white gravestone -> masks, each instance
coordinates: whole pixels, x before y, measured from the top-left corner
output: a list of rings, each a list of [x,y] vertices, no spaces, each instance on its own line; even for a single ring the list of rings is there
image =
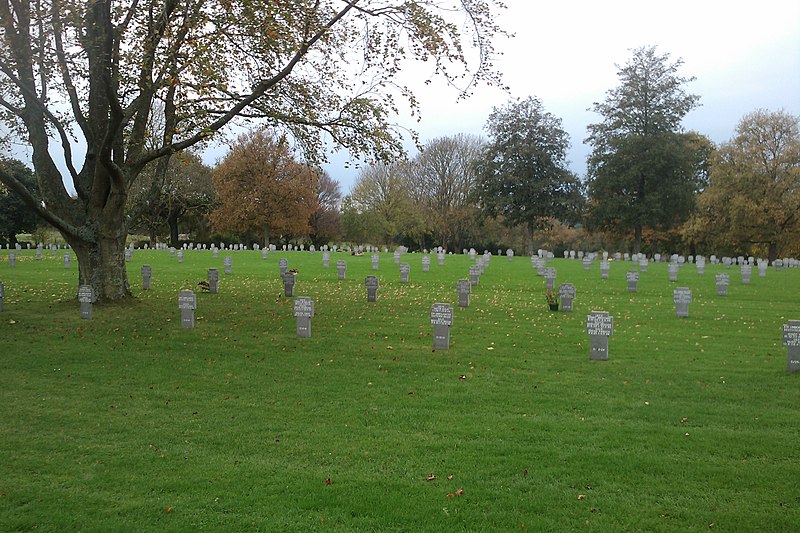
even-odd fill
[[[425,272],[429,272],[429,271],[431,260],[430,256],[427,255],[422,257],[422,271]]]
[[[224,265],[224,272],[227,276],[232,274],[232,257],[230,256],[226,256],[223,261]]]
[[[400,272],[400,281],[403,283],[408,283],[409,281],[410,268],[410,264],[406,263],[402,263],[399,268]]]
[[[555,281],[557,275],[555,267],[546,267],[544,270],[544,275],[546,283],[546,289],[553,289]]]
[[[727,296],[728,292],[728,287],[730,280],[728,273],[720,273],[715,276],[715,279],[717,295],[722,296]]]
[[[288,266],[288,260],[284,258],[283,258],[279,260],[279,264],[278,264],[281,277],[282,276],[287,272]]]

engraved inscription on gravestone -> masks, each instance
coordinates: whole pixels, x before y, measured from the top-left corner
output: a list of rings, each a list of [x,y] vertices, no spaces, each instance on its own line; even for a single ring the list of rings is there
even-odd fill
[[[378,270],[379,268],[379,256],[380,255],[376,254],[371,255],[372,270]]]
[[[479,285],[479,279],[481,270],[479,265],[470,265],[469,268],[470,282],[473,287]]]
[[[422,257],[422,268],[423,272],[429,272],[429,269],[431,260],[430,256],[427,255]]]
[[[750,283],[752,271],[752,266],[748,264],[742,264],[740,268],[741,276],[742,280],[742,284],[749,285]]]
[[[573,312],[573,301],[575,297],[576,293],[575,286],[568,283],[564,283],[559,286],[559,295],[562,312]]]
[[[209,285],[209,292],[214,294],[218,294],[218,289],[219,281],[220,277],[219,270],[215,268],[210,268],[207,272],[207,278]]]
[[[783,325],[783,343],[787,348],[787,373],[793,373],[800,372],[800,320],[789,320],[788,323]]]
[[[311,319],[314,315],[314,303],[312,299],[308,297],[297,297],[294,301],[293,313],[296,318],[296,332],[298,337],[305,338],[311,338]]]
[[[224,272],[227,276],[232,274],[232,257],[230,256],[226,256],[223,261],[224,267]]]
[[[80,304],[80,317],[83,319],[92,319],[92,312],[93,302],[95,298],[93,286],[87,285],[80,285],[78,292],[78,300]]]
[[[556,271],[555,267],[546,267],[544,270],[544,275],[546,283],[546,289],[553,289],[556,277]]]
[[[688,317],[688,307],[692,300],[692,293],[690,288],[684,287],[679,287],[674,289],[673,294],[673,300],[675,304],[676,313],[677,317]]]
[[[603,259],[602,261],[601,259],[600,265],[601,279],[608,279],[610,270],[610,263],[607,259]],[[604,256],[608,254],[604,252]]]
[[[408,283],[409,281],[410,268],[410,264],[406,263],[402,263],[404,264],[400,264],[400,281],[404,283]]]
[[[342,280],[346,279],[346,272],[347,266],[345,261],[343,260],[338,260],[336,264],[338,273],[338,280]]]
[[[281,276],[283,281],[284,287],[284,293],[285,297],[293,297],[295,288],[296,276],[294,272],[287,271]]]
[[[679,266],[677,263],[670,263],[668,266],[668,278],[670,282],[677,282]]]
[[[280,259],[278,264],[279,268],[280,276],[282,276],[287,272],[288,266],[288,259],[284,258]]]
[[[456,291],[458,295],[459,301],[458,305],[465,308],[469,306],[469,299],[472,285],[468,279],[459,279],[456,283]]]
[[[450,328],[453,323],[453,311],[451,305],[444,303],[436,303],[431,306],[430,314],[431,324],[434,328],[434,349],[449,349],[450,337]]]
[[[324,251],[322,255],[323,263],[323,268],[329,268],[330,254],[328,251]]]
[[[586,327],[586,332],[590,339],[590,360],[607,360],[609,355],[608,346],[608,337],[613,334],[613,318],[607,311],[593,311],[587,316]]]
[[[728,293],[728,287],[730,280],[728,273],[720,273],[715,276],[716,289],[718,296],[726,296]]]

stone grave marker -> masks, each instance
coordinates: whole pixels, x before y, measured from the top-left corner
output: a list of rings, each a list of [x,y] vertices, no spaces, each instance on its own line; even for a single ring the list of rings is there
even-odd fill
[[[178,263],[182,263],[183,262],[184,254],[183,250],[179,250],[178,249],[177,254]]]
[[[346,279],[346,272],[347,266],[345,261],[343,260],[338,260],[337,262],[338,280],[342,280]]]
[[[717,295],[722,296],[727,296],[728,292],[728,287],[730,280],[728,273],[720,273],[715,276],[715,279]]]
[[[287,271],[281,275],[282,280],[284,285],[284,293],[285,297],[294,297],[295,284],[296,280],[296,274],[292,272]]]
[[[395,251],[393,254],[394,263],[398,265],[400,264],[400,251]]]
[[[377,302],[377,293],[379,286],[379,280],[377,276],[373,275],[370,275],[365,278],[365,287],[367,291],[367,302]]]
[[[439,251],[437,254],[437,263],[439,267],[440,267],[444,266],[445,262],[445,255],[444,251]]]
[[[603,259],[602,261],[601,259],[600,265],[601,279],[608,279],[610,270],[610,263],[607,259]]]
[[[481,270],[479,265],[470,265],[469,270],[470,282],[473,287],[479,285],[479,281]]]
[[[372,270],[376,270],[375,271],[379,270],[379,256],[380,255],[376,254],[371,255]]]
[[[212,249],[212,254],[213,258],[218,258],[219,252],[219,247],[218,249],[215,245]]]
[[[429,272],[430,264],[431,260],[430,256],[426,255],[422,257],[422,268],[423,272]]]
[[[752,271],[752,266],[746,263],[742,263],[740,267],[741,278],[744,285],[749,285],[750,283]]]
[[[279,268],[281,278],[287,271],[288,267],[288,259],[284,258],[283,258],[279,260]]]
[[[261,249],[261,253],[263,261],[268,259],[268,254],[269,252],[268,247],[265,247]]]
[[[513,261],[514,255],[514,250],[509,248],[506,252],[507,257],[509,262]]]
[[[668,278],[670,282],[677,282],[678,276],[679,265],[678,264],[673,262],[668,265]]]
[[[133,254],[133,250],[129,248],[126,248],[124,253],[125,259],[126,262],[130,262],[132,258]]]
[[[608,346],[608,337],[613,334],[613,318],[607,311],[593,311],[587,316],[586,325],[586,332],[590,339],[590,360],[607,360],[609,355]]]
[[[297,297],[294,301],[294,306],[293,311],[296,318],[296,333],[298,337],[305,338],[311,338],[311,320],[314,315],[314,303],[312,299],[308,297]]]
[[[639,261],[639,268],[640,272],[647,272],[649,263],[647,258],[646,257],[642,257]]]
[[[688,309],[689,305],[692,301],[692,293],[690,288],[686,287],[676,287],[673,292],[673,300],[675,304],[676,314],[677,317],[688,317],[689,313]]]
[[[696,273],[699,275],[704,275],[705,264],[705,260],[702,256],[698,256],[696,259],[695,263],[696,269]]]
[[[409,281],[410,268],[410,264],[406,263],[402,263],[399,267],[400,271],[400,281],[403,283],[408,283]]]
[[[78,300],[80,304],[80,317],[83,319],[92,320],[93,303],[95,296],[93,287],[89,285],[81,285],[78,290]]]
[[[209,292],[213,294],[217,294],[220,276],[219,270],[215,268],[209,268],[207,272],[207,278],[209,285]]]
[[[793,373],[800,372],[800,320],[789,320],[788,323],[783,325],[783,343],[787,348],[787,373]]]
[[[553,289],[557,273],[555,267],[546,267],[544,270],[544,275],[546,283],[546,289]]]
[[[230,256],[226,256],[223,261],[224,267],[224,272],[227,276],[232,274],[232,257]]]
[[[625,262],[631,261],[630,260],[630,254],[626,252],[626,253],[623,254],[623,258]]]
[[[185,290],[178,295],[178,307],[181,311],[181,327],[186,328],[194,328],[194,312],[197,307],[197,296],[193,291]]]
[[[573,301],[575,297],[576,293],[575,287],[573,284],[565,283],[560,285],[558,291],[562,312],[573,312]]]
[[[37,246],[35,254],[35,260],[37,261],[41,261],[42,259],[42,253],[43,251],[42,246],[41,244]]]
[[[469,299],[471,292],[471,284],[469,279],[459,279],[456,283],[456,291],[458,295],[459,301],[458,306],[463,308],[469,307]]]
[[[65,253],[64,256],[64,268],[69,270],[70,266],[71,257],[69,253]]]
[[[440,349],[445,350],[449,349],[450,337],[450,328],[453,323],[453,311],[451,305],[444,303],[436,303],[431,306],[430,314],[431,324],[434,328],[434,349]]]
[[[324,251],[322,255],[323,264],[323,268],[327,269],[328,267],[329,269],[330,254],[328,251]]]
[[[591,267],[592,263],[592,258],[589,256],[583,256],[582,260],[584,271],[589,271]]]
[[[150,290],[151,282],[152,267],[149,265],[142,265],[141,269],[142,283],[142,290]]]
[[[781,259],[776,259],[773,263],[773,266],[777,272],[782,270],[784,265],[784,261]]]
[[[766,277],[768,265],[767,261],[759,259],[757,266],[759,274],[759,277]]]
[[[640,273],[637,271],[629,271],[626,273],[626,277],[628,292],[637,292],[637,288],[640,277]]]
[[[9,264],[10,268],[14,268],[16,264],[16,254],[14,253],[10,253],[9,256]]]

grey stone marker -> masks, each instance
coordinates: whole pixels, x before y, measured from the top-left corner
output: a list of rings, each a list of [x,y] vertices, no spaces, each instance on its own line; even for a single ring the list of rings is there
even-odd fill
[[[582,260],[584,271],[589,271],[591,267],[592,263],[592,260],[590,256],[583,256]]]
[[[378,254],[371,255],[372,270],[376,270],[375,271],[379,270],[379,259],[380,259]]]
[[[638,282],[640,278],[640,273],[637,271],[629,271],[626,273],[626,277],[628,292],[637,292],[637,288]]]
[[[399,251],[395,251],[393,255],[394,263],[399,265],[400,263],[400,253]]]
[[[132,258],[133,254],[133,250],[129,248],[127,248],[124,253],[125,259],[126,262],[130,262]]]
[[[142,285],[142,290],[150,290],[152,269],[151,265],[144,265],[141,267]]]
[[[219,247],[218,249],[215,245],[212,250],[212,254],[213,258],[218,258],[219,252]]]
[[[422,257],[422,268],[423,272],[429,272],[430,264],[431,260],[430,256],[427,256],[427,255]]]
[[[800,372],[800,320],[789,320],[788,323],[783,325],[783,343],[787,348],[787,373],[793,373]]]
[[[757,266],[759,274],[759,277],[766,277],[768,265],[765,261],[760,261]]]
[[[684,287],[679,287],[674,289],[673,294],[673,300],[675,304],[676,314],[677,317],[688,317],[689,313],[688,309],[689,305],[692,301],[692,293],[690,288]]]
[[[330,254],[328,251],[324,251],[322,255],[323,263],[323,268],[327,269],[328,267],[329,269]]]
[[[715,276],[715,279],[717,295],[722,296],[727,296],[728,292],[728,287],[730,280],[728,273],[720,273]]]
[[[444,303],[436,303],[431,306],[430,314],[431,324],[434,328],[434,349],[441,349],[445,350],[449,349],[450,337],[450,328],[453,323],[453,311],[451,305]]]
[[[197,298],[195,293],[190,290],[182,290],[179,295],[178,300],[178,306],[181,312],[181,324],[182,328],[195,328],[195,312],[197,304]]]
[[[342,280],[346,279],[346,272],[347,266],[345,261],[343,260],[338,260],[336,266],[337,264],[338,278],[340,280]]]
[[[558,293],[559,295],[561,308],[562,312],[573,312],[573,301],[575,297],[576,293],[575,286],[571,284],[566,283],[560,285]]]
[[[12,268],[14,268],[16,264],[16,254],[14,253],[10,253],[9,256],[9,266]]]
[[[314,303],[312,299],[308,297],[297,297],[294,301],[293,313],[296,318],[296,333],[298,337],[305,338],[311,338],[311,319],[314,315]]]
[[[2,281],[0,281],[0,312],[4,311],[3,310],[4,294],[4,286]]]
[[[223,261],[224,267],[224,272],[227,276],[232,274],[232,257],[230,256],[226,256]]]
[[[178,249],[177,254],[178,263],[182,263],[183,262],[184,254],[183,250],[179,250]]]
[[[507,257],[509,262],[513,261],[514,253],[513,249],[511,249],[509,248],[506,253]]]
[[[64,268],[69,270],[70,266],[71,257],[69,253],[65,253],[64,256]]]
[[[481,270],[479,265],[470,265],[469,270],[470,282],[473,287],[479,285],[479,281]]]
[[[748,264],[742,264],[740,267],[741,276],[742,280],[742,284],[749,285],[750,283],[752,271],[752,266]]]
[[[696,265],[696,273],[699,275],[704,275],[705,261],[705,259],[701,257],[697,257],[695,265]]]
[[[646,257],[642,257],[639,262],[640,273],[641,272],[647,272],[649,263]]]
[[[287,271],[288,267],[288,260],[284,258],[280,259],[278,264],[281,278]]]
[[[287,271],[281,275],[283,281],[284,287],[284,293],[285,297],[294,297],[294,293],[295,287],[296,277],[295,273]]]
[[[555,267],[546,267],[544,270],[544,275],[546,283],[546,289],[553,289],[556,277],[556,271]]]
[[[92,312],[94,297],[94,290],[92,286],[88,285],[83,285],[79,287],[78,294],[78,300],[80,304],[80,317],[83,319],[92,320]]]
[[[410,268],[410,264],[406,263],[402,263],[399,268],[400,270],[400,281],[403,283],[408,283],[409,281]]]
[[[444,266],[445,260],[445,252],[441,251],[437,253],[437,263],[439,267],[440,267]]]
[[[261,249],[261,253],[263,261],[268,259],[268,254],[269,250],[268,247],[265,247]]]
[[[607,259],[603,259],[602,261],[601,259],[600,265],[601,279],[608,279],[609,274],[610,270],[610,263]]]
[[[218,294],[218,285],[220,277],[219,270],[215,268],[210,268],[207,272],[207,279],[209,283],[209,292],[214,294]]]
[[[42,259],[42,248],[40,244],[36,249],[35,256],[35,260],[37,261],[41,261]]]
[[[377,302],[377,291],[379,287],[379,279],[375,275],[370,275],[365,278],[365,287],[367,291],[367,302]]]
[[[593,311],[587,316],[586,327],[586,332],[590,339],[590,360],[607,360],[609,355],[608,346],[608,337],[613,334],[613,318],[607,311]]]
[[[471,287],[472,285],[468,279],[459,279],[456,283],[456,291],[458,295],[459,301],[458,306],[463,308],[469,307],[469,299],[471,292]]]
[[[668,278],[670,282],[677,282],[679,266],[677,263],[670,263],[668,266]]]
[[[782,259],[776,259],[773,263],[773,267],[774,267],[776,271],[781,271],[784,265],[784,263]]]

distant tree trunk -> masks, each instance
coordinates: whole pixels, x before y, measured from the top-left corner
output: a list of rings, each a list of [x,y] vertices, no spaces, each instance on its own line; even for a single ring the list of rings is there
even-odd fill
[[[179,249],[179,241],[178,220],[182,210],[175,208],[170,211],[167,219],[170,230],[170,238],[171,246]]]
[[[151,248],[155,248],[156,244],[157,238],[156,230],[154,226],[149,227],[149,243]]]
[[[533,255],[533,227],[531,223],[526,224],[525,239],[526,253],[529,257]]]
[[[264,247],[268,247],[269,245],[269,226],[265,224],[264,224],[262,228],[263,232]]]
[[[777,243],[773,241],[769,243],[768,250],[768,259],[770,263],[774,262],[778,257]]]
[[[642,243],[642,226],[640,223],[636,223],[634,230],[635,232],[633,253],[639,253],[641,249]]]

